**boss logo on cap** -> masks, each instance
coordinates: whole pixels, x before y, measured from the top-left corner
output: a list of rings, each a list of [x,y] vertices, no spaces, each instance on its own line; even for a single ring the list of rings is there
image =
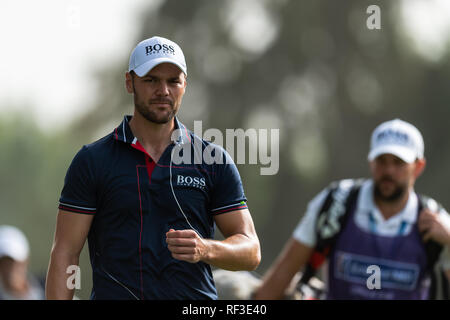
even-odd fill
[[[407,145],[411,145],[412,143],[408,135],[404,133],[397,131],[391,130],[387,130],[385,131],[384,131],[379,134],[378,135],[376,139],[377,143],[389,142],[398,144]]]
[[[175,54],[175,50],[173,46],[172,45],[162,44],[157,44],[148,46],[145,47],[146,53],[146,55],[156,54],[160,54],[161,49],[164,54]]]

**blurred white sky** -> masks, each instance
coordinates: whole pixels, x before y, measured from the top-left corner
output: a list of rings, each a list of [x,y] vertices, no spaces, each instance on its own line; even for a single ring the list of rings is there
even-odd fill
[[[403,28],[408,31],[408,35],[412,43],[414,49],[424,58],[432,62],[436,62],[440,60],[449,49],[450,25],[450,0],[403,0],[402,20]]]
[[[135,23],[136,19],[141,17],[140,10],[156,4],[161,1],[126,0],[0,0],[0,30],[2,45],[0,53],[0,116],[5,116],[12,110],[31,106],[33,110],[25,109],[32,116],[36,116],[41,126],[47,128],[63,126],[76,112],[84,110],[95,97],[96,91],[90,69],[108,67],[112,64],[123,63],[123,69],[127,70],[127,60],[141,26],[141,22]]]
[[[84,110],[94,100],[97,93],[90,70],[94,68],[107,68],[114,64],[122,63],[126,71],[128,57],[140,28],[139,14],[143,7],[158,6],[161,0],[12,0],[0,0],[0,32],[2,43],[0,54],[0,116],[6,116],[11,110],[32,106],[32,110],[25,109],[29,115],[36,117],[41,127],[47,129],[64,126],[75,115]],[[418,53],[428,60],[437,61],[447,50],[450,27],[450,0],[403,0],[402,25],[406,29]],[[386,14],[381,7],[381,17]]]

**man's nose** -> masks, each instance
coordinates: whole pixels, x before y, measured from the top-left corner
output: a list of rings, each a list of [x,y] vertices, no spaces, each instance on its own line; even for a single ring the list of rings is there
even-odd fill
[[[158,87],[156,91],[156,94],[160,96],[168,96],[169,94],[169,88],[168,84],[164,81],[160,81],[158,85]]]
[[[394,163],[392,163],[388,162],[390,163],[385,163],[383,167],[383,172],[386,174],[393,175],[395,173],[396,169],[396,167]]]

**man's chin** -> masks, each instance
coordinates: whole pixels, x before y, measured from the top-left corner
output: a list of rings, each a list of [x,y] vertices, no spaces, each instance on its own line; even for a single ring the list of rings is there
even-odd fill
[[[143,114],[144,118],[150,122],[157,124],[166,124],[170,122],[174,118],[174,114],[170,112],[170,113],[162,115],[163,114],[158,115],[154,114]]]
[[[392,192],[380,192],[378,195],[381,200],[388,202],[395,200],[394,195],[394,193]]]
[[[174,117],[166,117],[164,118],[153,118],[147,119],[147,120],[156,124],[166,124],[170,122],[173,118]]]
[[[403,196],[404,192],[404,190],[400,188],[396,188],[393,190],[388,190],[381,188],[375,188],[375,196],[379,199],[385,202],[394,202],[398,200]]]

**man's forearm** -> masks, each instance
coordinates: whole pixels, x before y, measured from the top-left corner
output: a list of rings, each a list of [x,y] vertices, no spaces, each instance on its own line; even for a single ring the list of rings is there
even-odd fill
[[[288,288],[293,278],[298,271],[304,267],[313,251],[313,248],[299,242],[292,237],[286,244],[280,254],[264,276],[262,284],[256,291],[253,298],[256,299],[281,299],[285,294],[286,289]]]
[[[259,264],[261,259],[259,241],[242,234],[235,234],[222,241],[205,239],[208,249],[205,256],[201,260],[209,264],[223,269],[235,271],[240,270],[255,270]]]
[[[74,289],[69,289],[67,282],[70,275],[67,272],[67,268],[72,265],[78,265],[79,260],[79,256],[71,256],[65,253],[53,250],[51,256],[47,275],[45,292],[47,300],[72,300],[74,295]]]

